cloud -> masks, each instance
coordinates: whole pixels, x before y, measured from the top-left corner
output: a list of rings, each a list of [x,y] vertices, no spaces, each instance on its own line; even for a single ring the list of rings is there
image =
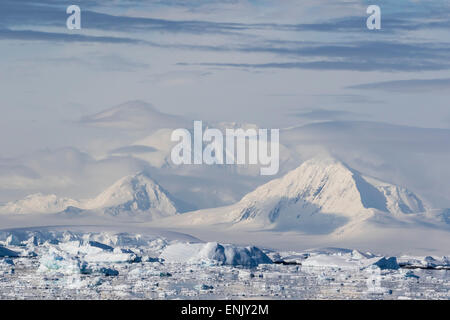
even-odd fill
[[[41,150],[25,155],[19,158],[0,161],[0,201],[11,201],[28,194],[40,192],[46,194],[56,194],[60,196],[81,197],[90,197],[124,176],[140,171],[148,169],[149,165],[143,161],[135,158],[118,156],[95,159],[88,154],[72,147]]]
[[[79,123],[85,125],[103,128],[113,128],[127,130],[140,130],[153,131],[164,128],[174,128],[185,127],[188,122],[187,120],[181,117],[164,113],[157,110],[152,105],[138,100],[126,102],[95,114],[85,116],[80,119]]]
[[[10,149],[24,150],[48,145],[57,146],[74,143],[81,149],[92,151],[92,156],[74,148],[38,152],[7,162],[0,162],[0,197],[6,197],[5,188],[21,188],[21,192],[49,192],[76,197],[95,194],[118,178],[146,167],[150,163],[135,158],[155,155],[153,148],[142,146],[120,147],[136,141],[142,133],[164,127],[191,127],[191,122],[145,107],[124,106],[99,112],[95,106],[104,106],[135,98],[150,99],[173,113],[196,113],[212,121],[220,121],[221,116],[240,118],[272,124],[288,110],[296,114],[280,121],[280,126],[296,124],[305,120],[326,120],[330,123],[307,127],[291,135],[295,142],[290,149],[326,148],[346,156],[390,165],[387,178],[394,177],[397,169],[412,180],[411,185],[447,196],[450,190],[445,184],[450,178],[450,174],[441,155],[448,155],[450,136],[447,131],[396,129],[386,125],[346,123],[336,120],[361,119],[363,114],[341,110],[350,104],[380,103],[377,96],[323,94],[358,82],[373,81],[372,75],[326,72],[286,72],[292,69],[320,71],[407,72],[450,70],[449,7],[438,1],[384,1],[381,32],[372,32],[365,29],[366,3],[358,0],[334,1],[303,0],[300,7],[297,0],[270,1],[236,0],[158,0],[152,1],[118,0],[111,2],[96,0],[76,0],[82,9],[82,31],[68,32],[65,26],[67,4],[57,0],[1,0],[0,5],[0,40],[4,40],[1,54],[4,94],[3,119],[4,154],[11,154]],[[402,104],[395,101],[381,108],[364,109],[368,116],[406,123],[440,126],[439,109],[430,121],[420,99],[411,99]],[[448,79],[390,81],[361,84],[350,89],[418,92],[429,90],[449,91]],[[249,180],[227,174],[229,181],[198,170],[205,179],[194,186],[211,190],[234,189]],[[171,170],[172,180],[161,174],[161,182],[171,184],[185,199],[205,204],[211,197],[207,191],[186,193],[186,185],[193,189],[191,182],[181,185],[175,171]],[[92,114],[75,123],[86,125],[77,131],[61,124],[61,117],[75,118],[80,115],[65,107],[74,103],[82,105]],[[296,97],[267,97],[269,92],[315,93],[322,98],[308,100]],[[203,81],[193,81],[212,69],[226,71],[219,75],[215,73]],[[321,107],[304,111],[286,109],[301,104]],[[390,74],[373,74],[378,81],[392,79]],[[425,101],[431,105],[443,105],[439,98]],[[111,71],[134,71],[112,77]],[[371,171],[376,175],[384,169],[380,165]],[[274,77],[256,73],[274,71]],[[391,102],[392,95],[387,94],[382,97]],[[421,78],[415,74],[401,79]],[[239,196],[249,191],[242,186]],[[21,41],[10,46],[9,40]],[[245,70],[252,73],[244,74],[236,71]],[[31,126],[29,119],[39,121]],[[43,65],[44,58],[52,63]],[[421,111],[406,113],[414,108]],[[68,69],[60,68],[68,62]]]
[[[235,68],[243,70],[260,69],[296,69],[319,70],[338,70],[363,71],[368,72],[373,71],[396,72],[400,71],[405,72],[431,71],[436,70],[446,70],[450,69],[450,64],[448,63],[443,64],[436,62],[432,62],[418,61],[413,64],[409,64],[405,61],[400,59],[393,61],[384,63],[383,61],[352,61],[349,59],[348,61],[334,60],[335,61],[324,60],[309,62],[274,62],[254,64],[252,63],[177,63],[177,65],[184,66],[201,66],[227,68]]]
[[[217,1],[212,3],[201,1],[190,3],[183,1],[171,1],[164,4],[158,1],[147,3],[120,1],[115,2],[114,8],[99,1],[80,1],[79,5],[83,7],[82,14],[83,32],[72,33],[65,30],[65,6],[53,0],[46,0],[38,4],[28,1],[16,1],[4,0],[0,5],[0,39],[10,39],[28,41],[73,42],[132,44],[174,50],[194,50],[207,52],[259,54],[271,55],[271,60],[265,59],[263,63],[248,63],[234,59],[229,63],[223,60],[194,63],[187,61],[179,62],[177,66],[210,66],[223,68],[256,69],[291,69],[405,72],[443,70],[450,69],[450,44],[443,42],[406,42],[401,39],[413,39],[399,35],[394,42],[391,34],[399,32],[408,36],[411,32],[426,30],[433,28],[450,29],[448,15],[443,14],[446,5],[441,3],[419,5],[407,1],[403,4],[409,11],[401,16],[396,6],[389,6],[383,17],[383,29],[375,34],[365,28],[365,11],[359,16],[353,15],[360,10],[362,4],[356,1],[346,2],[352,15],[326,19],[324,14],[318,15],[316,22],[304,23],[282,23],[280,17],[276,16],[267,22],[259,23],[251,23],[244,13],[238,14],[233,22],[223,22],[194,19],[175,20],[159,18],[152,18],[144,16],[154,7],[164,6],[171,8],[197,9],[206,5],[210,8],[221,4]],[[223,35],[228,38],[205,42],[188,39],[181,42],[177,34],[206,35]],[[311,39],[311,33],[325,33],[334,38],[334,43],[329,40],[313,42],[291,41],[299,38],[298,32],[308,34],[307,39]],[[159,34],[171,34],[173,38],[158,40],[148,37],[148,32],[155,32]],[[141,16],[130,16],[129,11],[133,5],[139,5],[143,12]],[[336,38],[340,39],[350,32],[353,37],[352,41],[336,42]],[[307,3],[316,10],[329,4],[327,0],[322,4]],[[245,2],[247,9],[268,7]],[[242,2],[232,1],[228,3],[237,11]],[[422,9],[427,11],[427,17],[419,16]],[[372,41],[367,41],[369,32]],[[282,6],[289,7],[293,2]],[[91,34],[101,31],[98,35]],[[88,35],[84,30],[90,30]]]
[[[349,89],[370,90],[374,90],[394,92],[419,93],[430,91],[445,91],[449,92],[450,88],[450,78],[443,78],[439,79],[422,79],[400,80],[368,83],[352,86],[346,87]]]
[[[0,29],[0,39],[37,41],[126,44],[142,45],[164,49],[227,53],[237,52],[249,54],[269,54],[283,60],[288,59],[302,59],[298,61],[277,61],[261,63],[253,63],[201,62],[197,63],[185,62],[177,62],[177,66],[198,66],[228,68],[236,68],[245,70],[254,69],[298,69],[321,70],[339,70],[405,72],[444,70],[450,69],[450,44],[442,43],[431,44],[413,43],[402,43],[391,41],[356,41],[344,43],[327,44],[310,42],[276,41],[265,41],[253,44],[210,45],[182,43],[165,43],[122,37],[96,36],[77,34],[22,30]],[[130,62],[124,63],[119,56],[109,55],[104,58],[102,64],[113,67],[120,65],[125,67],[140,68],[145,66]],[[408,52],[408,57],[404,56],[403,52]]]
[[[219,51],[235,51],[249,53],[269,53],[277,56],[279,60],[289,58],[302,59],[298,61],[277,61],[261,63],[245,63],[209,62],[191,63],[181,62],[177,65],[191,65],[228,68],[251,69],[304,69],[327,70],[386,71],[390,72],[397,71],[403,71],[407,72],[431,70],[444,70],[450,68],[450,44],[444,43],[425,44],[419,43],[404,43],[397,41],[376,40],[372,41],[355,41],[339,43],[322,43],[283,41],[271,41],[258,45],[249,45],[233,47],[217,47],[209,49]],[[406,58],[404,52],[409,52]]]
[[[309,23],[290,23],[269,22],[259,23],[237,22],[219,22],[195,19],[175,20],[145,17],[145,12],[150,12],[163,3],[156,1],[147,3],[126,1],[115,1],[114,6],[115,10],[111,10],[111,6],[101,1],[87,1],[79,0],[77,4],[82,8],[82,14],[83,28],[107,31],[134,32],[138,31],[145,32],[151,31],[173,33],[204,34],[237,34],[248,31],[258,31],[271,30],[285,32],[346,32],[367,33],[365,26],[366,13],[361,11],[361,15],[331,18],[320,21],[320,14],[317,22]],[[30,1],[3,0],[0,4],[0,22],[6,26],[49,26],[65,28],[66,5],[56,1],[48,0],[37,3]],[[404,18],[400,17],[398,11],[383,16],[383,28],[381,32],[385,34],[422,29],[450,29],[450,24],[446,16],[442,17],[442,6],[435,5],[428,8],[427,17],[432,16],[436,18],[430,21],[417,16],[418,7]],[[180,1],[171,1],[163,4],[168,8],[183,8],[184,16],[191,14],[192,10],[207,5],[210,13],[214,8],[219,9],[223,2],[198,1],[193,3]],[[242,8],[239,1],[230,1],[229,4],[233,6],[237,20],[249,19],[246,12],[238,12]],[[307,4],[308,7],[323,8],[337,5],[328,1],[320,4],[312,3]],[[125,15],[129,10],[136,6],[144,14],[140,16]],[[260,5],[255,4],[244,7],[248,10],[264,7],[264,3]],[[282,7],[287,10],[296,4],[288,3]],[[360,13],[360,9],[352,11]],[[346,4],[340,4],[342,8]],[[275,17],[274,21],[280,20]]]
[[[309,149],[321,146],[326,150],[344,161],[359,171],[383,180],[408,187],[432,202],[436,206],[448,206],[450,202],[450,186],[448,182],[450,178],[450,170],[447,164],[450,159],[450,129],[423,128],[365,121],[326,121],[280,131],[280,141],[290,150],[298,152],[300,155]]]
[[[144,70],[150,68],[150,64],[142,63],[114,54],[101,55],[95,54],[91,54],[88,59],[75,56],[60,58],[46,58],[42,59],[43,62],[47,62],[53,65],[64,65],[75,64],[83,66],[90,70],[94,70],[110,72],[130,72]],[[39,59],[34,60],[38,61]]]
[[[330,100],[330,99],[334,102],[338,102],[348,104],[375,104],[379,105],[385,103],[385,101],[371,97],[363,95],[349,94],[322,94],[320,95],[315,95],[315,97],[325,98],[326,99]]]
[[[316,109],[315,110],[304,112],[296,113],[292,114],[297,117],[306,119],[311,120],[345,120],[366,117],[366,115],[354,112],[339,110]]]
[[[66,42],[74,42],[97,43],[129,44],[142,44],[144,41],[128,38],[119,37],[101,36],[94,36],[78,34],[60,33],[54,32],[50,32],[27,30],[14,30],[3,28],[0,31],[0,40],[13,40],[36,41]]]
[[[252,28],[251,25],[236,23],[219,23],[199,20],[181,21],[172,20],[109,14],[91,10],[84,8],[92,8],[92,4],[87,3],[79,4],[82,9],[82,29],[95,29],[105,31],[135,32],[140,31],[144,32],[149,31],[198,34],[213,33],[233,33],[233,32]],[[39,27],[48,26],[66,28],[65,21],[68,16],[65,11],[67,6],[50,2],[45,5],[27,2],[9,1],[5,0],[0,3],[0,20],[3,26],[34,26]]]
[[[131,145],[133,146],[128,146],[117,148],[111,151],[110,150],[110,154],[136,154],[154,152],[158,150],[154,148],[149,146],[139,145]]]

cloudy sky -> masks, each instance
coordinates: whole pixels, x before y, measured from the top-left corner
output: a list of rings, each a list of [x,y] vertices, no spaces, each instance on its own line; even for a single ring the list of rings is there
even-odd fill
[[[11,172],[28,178],[45,177],[35,188],[44,182],[55,187],[65,184],[64,179],[46,176],[38,159],[46,158],[45,152],[63,153],[67,163],[67,148],[78,157],[70,170],[77,171],[79,161],[95,161],[89,153],[94,137],[112,133],[83,128],[78,119],[124,102],[138,99],[150,103],[162,112],[208,121],[244,121],[270,128],[281,128],[319,121],[367,121],[419,128],[439,129],[446,134],[450,126],[450,2],[443,0],[398,0],[394,1],[332,0],[148,0],[78,0],[70,2],[55,0],[1,0],[0,5],[0,151],[0,179],[3,183],[1,202],[14,196],[19,183],[11,183]],[[366,8],[372,4],[379,4],[382,14],[382,29],[371,31],[366,28]],[[66,8],[71,3],[81,7],[81,30],[67,30],[66,25]],[[23,180],[23,184],[29,185],[30,180]],[[105,175],[111,167],[106,166]]]

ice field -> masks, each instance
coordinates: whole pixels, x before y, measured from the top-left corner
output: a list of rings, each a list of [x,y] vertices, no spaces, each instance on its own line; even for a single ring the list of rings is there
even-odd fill
[[[255,247],[245,247],[200,241],[172,233],[152,235],[111,232],[80,232],[58,228],[8,230],[0,232],[0,299],[231,299],[450,299],[450,259],[446,257],[414,257],[410,256],[384,257],[354,250],[332,248],[299,252],[278,252]]]

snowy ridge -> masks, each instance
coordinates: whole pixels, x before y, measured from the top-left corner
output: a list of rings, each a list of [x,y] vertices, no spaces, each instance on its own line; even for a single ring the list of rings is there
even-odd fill
[[[81,123],[92,126],[103,127],[110,127],[122,129],[149,129],[154,130],[164,128],[173,128],[182,127],[187,123],[184,119],[180,117],[163,113],[155,109],[152,105],[138,100],[130,101],[113,107],[92,115],[86,116],[81,119]]]
[[[80,206],[79,202],[75,200],[67,198],[60,198],[55,195],[46,195],[39,193],[27,196],[23,199],[11,202],[6,203],[5,205],[0,207],[0,213],[15,213],[19,214],[34,213],[52,213],[59,212],[64,210],[70,206]]]
[[[380,191],[382,192],[386,199],[386,205],[389,212],[394,213],[413,213],[422,212],[426,211],[426,207],[421,199],[416,195],[407,189],[403,187],[390,184],[380,181],[374,178],[364,177],[365,180],[376,187]]]
[[[175,204],[168,193],[145,173],[141,172],[135,175],[126,176],[115,183],[96,197],[92,199],[84,200],[79,201],[65,198],[58,198],[54,195],[45,196],[41,194],[31,195],[22,200],[8,203],[0,208],[0,213],[8,214],[49,213],[62,213],[68,215],[78,215],[83,212],[87,211],[114,216],[138,216],[149,220],[157,218],[165,217],[177,214],[177,209]]]
[[[316,158],[305,162],[298,168],[288,173],[284,177],[273,180],[245,196],[237,205],[232,214],[235,218],[235,223],[256,224],[260,226],[270,226],[287,227],[300,224],[306,229],[312,231],[319,226],[323,232],[327,232],[345,224],[350,220],[368,217],[378,211],[399,215],[410,213],[416,213],[425,211],[423,201],[407,189],[366,177],[335,159],[330,158],[320,159]]]
[[[200,212],[192,212],[182,217],[177,214],[179,211],[171,196],[146,174],[142,172],[135,175],[124,177],[93,199],[83,200],[59,199],[54,196],[31,196],[23,200],[7,204],[0,208],[1,213],[61,213],[70,217],[79,216],[88,212],[123,218],[136,218],[144,220],[153,220],[174,217],[168,223],[186,226],[196,224],[226,224],[261,229],[272,229],[297,231],[315,234],[328,234],[345,225],[347,231],[360,229],[361,223],[379,213],[400,218],[413,213],[420,213],[427,210],[422,200],[407,189],[364,176],[334,158],[317,158],[307,161],[281,178],[270,181],[243,197],[241,201],[229,207],[217,208]]]
[[[91,210],[99,210],[104,213],[110,214],[114,216],[126,213],[134,215],[137,214],[143,214],[150,215],[154,218],[159,217],[169,216],[177,214],[177,210],[174,203],[170,198],[166,191],[164,190],[146,174],[142,172],[136,175],[124,177],[118,181],[94,199],[85,202],[82,209]]]

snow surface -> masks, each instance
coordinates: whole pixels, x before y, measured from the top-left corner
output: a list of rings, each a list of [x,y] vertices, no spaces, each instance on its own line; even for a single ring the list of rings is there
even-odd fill
[[[170,195],[144,172],[122,178],[96,197],[92,199],[84,200],[75,200],[64,198],[58,198],[54,195],[45,196],[41,194],[31,195],[22,200],[8,203],[0,208],[0,213],[6,214],[17,213],[21,214],[34,213],[60,213],[71,216],[75,216],[79,215],[85,211],[89,211],[114,216],[137,216],[149,220],[178,214],[176,206]]]
[[[142,172],[132,176],[128,176],[118,181],[109,188],[103,192],[94,199],[86,201],[81,207],[86,210],[100,210],[104,213],[114,215],[119,215],[124,213],[133,214],[144,214],[154,218],[168,216],[177,214],[177,210],[174,203],[166,191],[164,190],[146,174]]]
[[[62,211],[71,206],[75,207],[80,206],[79,202],[75,200],[67,198],[59,198],[55,195],[44,195],[40,193],[36,193],[28,196],[23,199],[7,203],[0,207],[0,213],[6,214],[11,213],[25,214],[30,213],[54,213]]]
[[[288,173],[284,177],[272,181],[258,188],[243,198],[238,205],[237,221],[241,222],[251,220],[255,220],[264,224],[283,224],[288,225],[297,220],[305,220],[307,225],[314,215],[323,215],[320,220],[336,220],[337,225],[357,216],[370,214],[370,208],[394,214],[415,213],[425,211],[422,200],[407,189],[399,187],[367,178],[338,161],[331,158],[317,158],[305,162],[296,169]]]
[[[295,170],[289,172],[281,178],[275,179],[259,187],[245,196],[235,205],[220,208],[208,209],[185,214],[175,219],[169,219],[172,224],[180,226],[208,226],[217,225],[225,228],[263,230],[271,230],[283,232],[297,232],[316,235],[334,234],[341,236],[353,236],[358,233],[363,233],[367,224],[382,223],[390,226],[407,222],[417,226],[432,222],[424,211],[428,210],[424,201],[412,192],[403,187],[397,186],[368,177],[364,176],[336,159],[328,158],[315,158],[305,162]]]

